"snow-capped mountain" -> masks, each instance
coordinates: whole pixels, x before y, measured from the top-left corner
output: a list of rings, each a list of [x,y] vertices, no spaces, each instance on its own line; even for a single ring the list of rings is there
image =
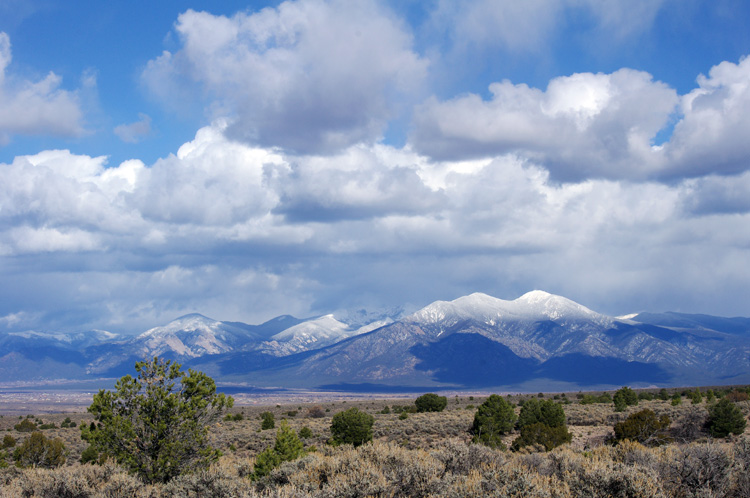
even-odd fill
[[[157,355],[179,361],[184,367],[204,370],[219,381],[250,382],[257,386],[319,387],[334,388],[342,383],[366,386],[489,387],[540,389],[551,382],[571,388],[625,384],[676,385],[750,383],[750,319],[667,313],[643,313],[614,318],[594,311],[564,297],[537,290],[508,301],[477,292],[451,301],[436,301],[407,316],[399,309],[370,312],[362,310],[340,312],[304,319],[284,315],[259,325],[219,321],[197,314],[187,315],[133,337],[120,337],[99,330],[73,335],[30,332],[0,335],[0,376],[8,380],[22,379],[115,377],[132,372],[134,362]]]
[[[228,352],[240,347],[254,339],[249,331],[211,319],[199,314],[190,314],[181,317],[164,326],[153,328],[144,332],[131,341],[133,345],[135,354],[145,357],[162,356],[166,354],[172,356],[192,358],[209,354],[218,354]]]
[[[368,325],[358,328],[354,328],[336,319],[332,313],[321,317],[305,321],[280,332],[261,344],[258,349],[276,356],[284,356],[312,349],[318,349],[333,344],[350,337],[372,330]],[[375,324],[376,328],[381,325]]]
[[[428,325],[438,324],[445,329],[466,320],[471,320],[494,326],[504,322],[521,322],[550,320],[566,322],[586,321],[605,326],[611,325],[614,319],[598,313],[568,299],[542,291],[536,290],[527,293],[513,301],[502,300],[482,293],[475,293],[449,302],[436,301],[404,319],[417,323]]]
[[[531,382],[563,382],[578,385],[612,385],[632,383],[659,384],[689,384],[750,380],[750,332],[741,338],[714,330],[678,330],[602,315],[568,299],[541,291],[532,291],[515,300],[507,301],[478,293],[447,302],[437,301],[398,321],[318,351],[311,351],[294,364],[288,362],[285,371],[273,372],[268,381],[275,383],[293,383],[302,378],[305,383],[336,384],[344,381],[351,384],[487,386],[504,386],[508,388]]]

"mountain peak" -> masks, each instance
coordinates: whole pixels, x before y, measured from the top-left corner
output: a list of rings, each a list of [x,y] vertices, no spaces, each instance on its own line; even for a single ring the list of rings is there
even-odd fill
[[[450,322],[455,324],[458,320],[471,319],[493,325],[499,320],[503,319],[520,320],[545,320],[588,319],[603,323],[612,320],[608,317],[597,313],[567,298],[539,290],[533,290],[512,301],[503,300],[478,292],[449,301],[436,301],[415,313],[411,317],[414,321],[426,323]]]

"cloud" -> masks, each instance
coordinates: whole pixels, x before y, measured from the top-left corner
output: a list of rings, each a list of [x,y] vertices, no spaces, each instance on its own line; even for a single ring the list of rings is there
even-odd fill
[[[621,69],[610,74],[579,73],[551,79],[545,91],[506,81],[490,84],[491,99],[485,100],[473,93],[442,101],[432,97],[416,109],[410,141],[416,151],[438,160],[468,160],[514,153],[535,161],[547,169],[556,181],[579,181],[589,178],[674,181],[684,178],[695,178],[711,174],[735,175],[750,169],[750,144],[743,133],[750,125],[750,58],[744,57],[737,64],[725,61],[710,69],[709,76],[699,76],[697,88],[682,97],[664,83],[653,80],[650,74],[630,69]],[[667,142],[654,144],[657,134],[674,126]]]
[[[670,165],[668,173],[673,176],[683,175],[698,176],[712,173],[725,174],[736,174],[750,169],[750,145],[745,132],[750,126],[750,58],[745,56],[737,64],[725,61],[711,68],[707,77],[702,75],[697,78],[698,87],[681,98],[681,107],[682,119],[674,126],[674,132],[669,144]]]
[[[663,83],[654,81],[648,73],[627,69],[622,69],[610,74],[579,73],[551,80],[545,91],[506,81],[490,85],[491,99],[486,101],[472,94],[441,102],[434,98],[424,103],[415,113],[415,125],[411,140],[416,150],[436,159],[467,159],[509,153],[519,153],[535,160],[547,167],[554,178],[571,181],[587,178],[647,178],[662,164],[661,152],[651,146],[651,140],[666,123],[679,102],[676,92]]]
[[[586,40],[582,45],[585,50],[595,51],[601,49],[595,41],[605,37],[610,42],[623,42],[645,31],[651,27],[657,15],[667,2],[663,0],[531,0],[523,2],[500,2],[492,0],[478,0],[468,1],[440,0],[430,15],[429,28],[441,34],[443,44],[448,43],[448,54],[485,53],[499,50],[514,54],[537,53],[552,44],[558,36],[570,36],[566,29],[574,25],[577,36]]]
[[[441,0],[433,12],[431,22],[436,27],[446,32],[453,45],[453,50],[465,51],[471,49],[503,48],[515,52],[535,52],[553,33],[564,6],[564,2],[560,0],[547,1],[543,0],[532,0],[521,3],[513,2],[498,2],[490,0],[468,1],[461,2]]]
[[[4,320],[5,328],[79,330],[84,327],[136,332],[194,310],[217,318],[257,323],[281,313],[308,316],[346,307],[369,307],[411,303],[416,306],[477,291],[511,299],[534,287],[574,298],[599,311],[614,313],[693,306],[703,312],[723,313],[741,309],[750,270],[741,263],[747,259],[750,186],[745,173],[735,177],[712,176],[668,183],[595,179],[557,183],[544,164],[514,152],[474,161],[433,160],[406,147],[353,145],[329,157],[288,155],[278,150],[248,145],[225,136],[226,124],[219,121],[201,130],[175,153],[148,165],[134,159],[109,167],[105,158],[77,155],[67,151],[47,151],[0,165],[0,278],[15,284],[0,288],[0,316],[11,317],[23,312],[23,321]],[[563,100],[547,89],[547,112],[561,114],[569,130],[585,129],[612,103],[595,91]],[[604,88],[611,78],[586,75],[594,89]],[[523,90],[537,96],[546,92]]]
[[[122,124],[115,127],[113,131],[121,140],[127,143],[137,143],[151,134],[151,118],[147,115],[139,112],[139,120],[129,124]]]
[[[59,89],[63,79],[51,72],[43,79],[35,82],[19,78],[7,72],[12,58],[10,40],[6,33],[0,31],[0,145],[7,144],[13,135],[48,135],[66,137],[76,137],[84,134],[83,115],[77,93]]]
[[[685,183],[685,190],[683,194],[684,208],[692,214],[703,215],[750,213],[750,170],[741,174],[730,176],[722,176],[712,175],[691,180]]]
[[[418,91],[426,74],[427,62],[412,51],[410,34],[385,8],[372,1],[359,2],[300,0],[286,3],[251,14],[240,13],[227,17],[189,10],[179,16],[176,27],[182,43],[181,49],[175,53],[166,52],[149,62],[142,79],[155,95],[168,100],[173,92],[192,92],[198,86],[211,103],[210,108],[213,115],[233,118],[227,132],[232,138],[267,147],[278,147],[299,153],[322,153],[339,150],[359,142],[370,142],[380,138],[388,121],[399,114],[399,100]]]

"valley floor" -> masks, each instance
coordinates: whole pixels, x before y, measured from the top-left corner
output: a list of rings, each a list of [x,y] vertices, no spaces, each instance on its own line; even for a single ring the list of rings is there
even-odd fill
[[[406,419],[398,415],[399,408],[413,404],[413,399],[350,399],[237,406],[231,412],[243,414],[242,420],[221,421],[211,432],[212,444],[225,454],[210,470],[180,477],[165,485],[147,486],[114,465],[83,465],[77,463],[85,446],[78,428],[59,428],[66,417],[78,426],[91,422],[88,413],[39,414],[31,419],[58,426],[44,431],[48,438],[61,438],[69,452],[67,464],[59,469],[0,469],[0,496],[157,497],[198,496],[237,497],[272,496],[284,497],[321,496],[524,496],[553,497],[597,496],[670,497],[709,496],[750,497],[750,432],[727,440],[714,440],[702,431],[660,448],[647,448],[635,443],[607,444],[614,424],[644,407],[671,417],[673,435],[681,434],[680,426],[687,417],[707,414],[706,401],[694,405],[685,397],[677,407],[668,401],[650,400],[616,414],[611,403],[580,405],[574,392],[557,400],[570,399],[564,407],[573,442],[549,453],[501,451],[470,443],[469,429],[476,409],[486,396],[452,396],[442,413],[409,413]],[[271,410],[277,422],[285,418],[296,432],[307,426],[313,436],[303,439],[309,455],[286,464],[258,482],[249,481],[256,455],[273,444],[276,430],[262,430],[259,414]],[[374,442],[359,448],[327,446],[332,415],[354,406],[375,416]],[[0,434],[10,434],[20,443],[27,436],[12,429],[19,421],[18,415],[0,417]],[[750,401],[738,402],[746,417],[750,412]],[[515,403],[538,395],[512,396]],[[518,435],[514,432],[505,438],[508,445]]]

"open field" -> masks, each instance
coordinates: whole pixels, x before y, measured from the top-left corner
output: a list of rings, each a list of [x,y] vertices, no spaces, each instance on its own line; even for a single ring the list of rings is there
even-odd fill
[[[477,407],[486,399],[486,395],[449,396],[446,410],[436,413],[410,413],[404,418],[398,412],[413,405],[414,397],[396,399],[352,397],[345,399],[286,400],[273,404],[254,405],[239,403],[229,413],[243,415],[242,420],[222,421],[211,429],[212,444],[225,453],[211,470],[192,476],[183,476],[166,485],[146,486],[114,465],[96,466],[77,463],[86,445],[80,438],[80,424],[89,424],[93,418],[80,407],[65,413],[4,414],[0,420],[0,436],[12,435],[19,445],[28,435],[13,429],[24,418],[57,426],[43,431],[48,438],[60,438],[69,452],[66,465],[58,469],[0,469],[0,496],[429,496],[750,496],[750,429],[728,440],[712,440],[704,431],[685,437],[680,428],[688,416],[706,417],[707,401],[695,404],[685,397],[676,407],[670,401],[645,400],[621,413],[614,412],[612,403],[579,405],[577,393],[543,395],[564,403],[568,427],[573,436],[571,443],[548,453],[499,451],[472,444],[469,431]],[[261,430],[260,413],[273,412],[277,429],[284,418],[295,432],[307,426],[313,435],[303,440],[309,456],[284,464],[270,476],[254,483],[249,480],[256,455],[274,443],[276,429]],[[608,445],[614,424],[645,407],[670,418],[674,443],[658,448],[647,448],[635,443]],[[373,444],[358,448],[329,446],[331,416],[354,406],[374,416]],[[508,397],[515,403],[540,396],[527,394]],[[750,401],[738,403],[746,418],[750,412]],[[519,435],[515,430],[504,438],[507,446]],[[59,427],[67,417],[76,427]],[[65,494],[70,486],[79,488],[78,494]]]

